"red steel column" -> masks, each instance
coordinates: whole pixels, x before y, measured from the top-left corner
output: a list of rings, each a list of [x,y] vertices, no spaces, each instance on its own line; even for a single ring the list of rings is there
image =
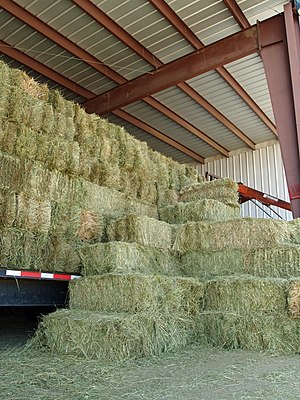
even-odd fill
[[[261,54],[264,65],[274,113],[286,176],[292,210],[294,218],[300,217],[300,140],[300,127],[299,123],[300,111],[300,104],[299,99],[300,89],[298,41],[299,41],[300,33],[298,22],[296,30],[291,4],[287,4],[284,9],[285,15],[285,23],[281,25],[282,39],[275,43],[269,45],[266,39],[270,32],[266,32],[264,27],[260,30]]]

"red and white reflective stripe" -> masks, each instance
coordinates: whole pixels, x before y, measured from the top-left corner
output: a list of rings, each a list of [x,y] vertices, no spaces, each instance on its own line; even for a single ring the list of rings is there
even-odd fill
[[[80,276],[78,275],[69,274],[57,273],[48,273],[33,271],[8,270],[0,270],[0,277],[13,277],[18,278],[37,279],[58,280],[65,281],[69,281],[80,278]]]

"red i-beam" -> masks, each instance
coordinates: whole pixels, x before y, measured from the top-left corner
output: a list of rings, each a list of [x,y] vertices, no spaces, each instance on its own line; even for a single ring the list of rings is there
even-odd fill
[[[269,45],[267,39],[271,33],[266,31],[266,26],[262,24],[260,30],[261,54],[264,65],[274,113],[286,176],[291,205],[294,218],[300,217],[300,106],[300,66],[299,62],[300,58],[299,44],[300,40],[300,34],[298,18],[293,12],[291,3],[284,5],[284,20],[281,21],[280,29],[273,32],[273,36],[277,36],[278,40],[274,40]]]

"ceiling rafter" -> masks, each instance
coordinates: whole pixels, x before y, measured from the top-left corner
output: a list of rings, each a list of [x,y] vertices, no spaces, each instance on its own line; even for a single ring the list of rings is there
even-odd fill
[[[86,89],[59,73],[20,51],[8,45],[8,44],[0,40],[0,52],[19,62],[49,79],[68,89],[86,99],[90,99],[95,97],[94,93]],[[145,131],[165,143],[184,153],[199,162],[204,163],[204,158],[200,155],[166,135],[153,128],[127,113],[120,111],[113,112],[117,115],[140,128],[144,124]],[[133,123],[137,121],[137,124]]]
[[[226,6],[236,21],[242,29],[245,29],[250,27],[251,26],[248,20],[239,6],[236,1],[237,0],[223,0],[223,2]]]
[[[259,34],[262,29],[266,29],[269,34],[268,40],[270,45],[276,41],[282,41],[281,32],[279,28],[283,17],[279,15],[246,29],[206,46],[201,49],[166,64],[150,74],[144,74],[134,79],[127,83],[100,95],[95,98],[90,100],[85,103],[86,108],[91,112],[95,112],[102,115],[111,110],[121,108],[135,101],[158,92],[175,85],[181,82],[202,74],[218,67],[254,53],[264,46],[268,43],[262,43],[259,39]]]
[[[157,130],[151,126],[142,121],[128,113],[122,110],[116,110],[112,113],[132,124],[136,126],[155,137],[161,140],[161,133]],[[168,144],[184,153],[200,163],[204,163],[204,158],[180,143],[174,139],[165,135],[163,141]]]
[[[148,0],[168,21],[196,50],[198,50],[204,47],[203,43],[185,23],[173,10],[164,0]],[[231,87],[243,100],[262,121],[277,137],[277,131],[276,127],[273,123],[263,111],[251,97],[244,89],[227,70],[225,67],[222,66],[215,69],[219,74]],[[225,4],[234,2],[234,0],[223,0]],[[246,21],[243,21],[242,16],[240,16],[240,21],[246,24]],[[247,27],[246,25],[245,28],[251,27],[250,26],[249,22]]]
[[[10,0],[0,0],[0,7],[1,7],[15,17],[57,44],[64,49],[73,54],[115,82],[121,85],[129,82],[129,81],[117,73],[86,51],[68,39],[22,7]],[[192,132],[189,128],[189,131],[194,135],[196,130],[197,132],[196,136],[200,138],[219,152],[229,158],[229,151],[213,140],[207,135],[198,129],[194,127]],[[143,99],[146,103],[151,102],[152,107],[153,107],[160,111],[162,105],[157,100],[149,98],[145,98]],[[168,117],[174,120],[180,121],[180,126],[186,126],[186,121],[182,118],[178,120],[178,116],[169,109]]]
[[[156,69],[164,65],[160,60],[123,28],[107,15],[93,3],[89,0],[73,0],[73,3],[79,7],[93,19],[110,32],[132,50]],[[240,139],[252,149],[255,149],[255,143],[235,125],[211,104],[199,94],[190,86],[184,82],[177,85],[180,89],[208,112],[221,123],[236,136]]]

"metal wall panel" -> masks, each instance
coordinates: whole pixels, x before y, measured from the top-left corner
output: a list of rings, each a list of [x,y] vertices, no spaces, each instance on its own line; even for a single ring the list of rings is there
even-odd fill
[[[207,171],[221,177],[228,177],[238,182],[241,182],[248,186],[264,192],[289,202],[288,192],[279,143],[274,144],[254,151],[247,152],[229,157],[211,161],[203,165],[199,165],[199,172],[204,175]],[[250,201],[241,206],[241,216],[246,217],[269,218],[266,214],[253,204]],[[280,214],[283,219],[288,220],[292,220],[292,213],[288,211],[283,210],[273,207]],[[276,215],[271,212],[273,218],[278,219]],[[266,211],[270,213],[267,207],[262,206]]]

